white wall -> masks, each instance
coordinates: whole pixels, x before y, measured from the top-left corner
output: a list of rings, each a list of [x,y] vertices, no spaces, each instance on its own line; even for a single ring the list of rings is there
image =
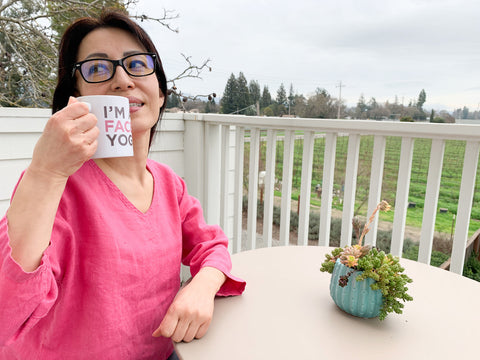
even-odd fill
[[[4,215],[8,207],[11,195],[21,173],[30,163],[33,150],[36,143],[41,134],[46,123],[51,114],[50,109],[14,108],[6,108],[0,107],[0,216]],[[176,173],[184,177],[184,158],[183,154],[184,142],[183,138],[184,130],[183,114],[167,114],[163,118],[151,148],[150,158],[171,166]]]

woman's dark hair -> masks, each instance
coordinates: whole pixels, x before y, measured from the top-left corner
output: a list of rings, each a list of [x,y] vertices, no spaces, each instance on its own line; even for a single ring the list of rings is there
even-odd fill
[[[116,28],[124,30],[133,35],[145,48],[147,52],[151,52],[156,54],[156,75],[159,83],[159,87],[164,96],[164,102],[160,110],[158,120],[152,128],[150,132],[150,146],[152,142],[158,122],[161,118],[166,105],[167,91],[167,81],[159,55],[152,41],[146,32],[126,14],[118,10],[104,10],[98,18],[86,17],[78,19],[67,28],[61,39],[59,50],[58,75],[58,80],[53,97],[52,108],[53,114],[68,105],[68,100],[70,96],[74,96],[76,88],[76,77],[72,75],[74,65],[77,61],[78,49],[82,40],[92,31],[101,28]]]

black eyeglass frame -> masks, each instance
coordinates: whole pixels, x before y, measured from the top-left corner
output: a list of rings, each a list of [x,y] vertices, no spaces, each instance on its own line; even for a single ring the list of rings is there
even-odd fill
[[[118,60],[114,60],[105,58],[90,58],[74,64],[72,72],[72,77],[74,77],[76,69],[78,70],[83,80],[88,83],[100,83],[108,81],[112,79],[115,75],[117,66],[121,66],[125,71],[129,75],[135,77],[141,77],[148,76],[155,73],[157,64],[156,63],[156,53],[144,52],[142,53],[136,53],[128,55]],[[113,67],[111,76],[107,79],[99,81],[91,81],[87,80],[81,70],[81,66],[85,63],[90,61],[94,61],[99,60],[106,61],[112,63]],[[139,74],[133,74],[126,68],[124,64],[124,60],[130,57],[139,55],[148,55],[152,57],[153,63],[153,68],[151,72],[147,74],[137,75]]]

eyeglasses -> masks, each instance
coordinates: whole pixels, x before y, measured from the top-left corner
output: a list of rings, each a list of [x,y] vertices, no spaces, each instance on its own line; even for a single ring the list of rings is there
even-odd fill
[[[138,53],[130,55],[118,60],[113,60],[102,58],[89,59],[76,63],[72,71],[72,78],[74,75],[76,70],[78,69],[83,79],[88,83],[100,83],[112,79],[115,74],[117,66],[121,66],[129,75],[136,77],[141,77],[150,75],[155,72],[156,64],[155,60],[156,56],[154,53]]]

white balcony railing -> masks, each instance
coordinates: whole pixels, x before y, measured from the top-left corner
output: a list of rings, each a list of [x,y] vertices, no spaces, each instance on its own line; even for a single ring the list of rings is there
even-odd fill
[[[462,172],[454,234],[450,270],[460,274],[463,268],[478,162],[480,139],[480,126],[474,125],[385,122],[350,120],[301,119],[258,117],[210,114],[166,114],[151,150],[150,157],[168,164],[186,180],[190,193],[199,198],[203,206],[207,222],[221,224],[231,240],[229,249],[234,252],[257,247],[257,225],[258,172],[265,171],[264,189],[263,246],[272,246],[272,222],[273,214],[277,141],[281,138],[284,143],[282,170],[280,231],[279,242],[283,245],[290,244],[289,231],[293,177],[295,137],[301,135],[303,139],[299,210],[298,245],[306,245],[308,241],[310,202],[315,137],[324,136],[324,153],[319,235],[318,245],[329,245],[337,139],[348,137],[348,147],[344,179],[341,246],[351,243],[352,225],[351,221],[354,211],[361,138],[366,135],[374,137],[368,200],[368,214],[381,199],[385,152],[387,138],[393,136],[401,138],[391,250],[396,255],[401,256],[403,246],[411,175],[413,150],[416,139],[431,139],[431,153],[425,155],[429,162],[429,167],[420,240],[419,262],[430,263],[445,145],[448,140],[460,140],[466,144],[463,158],[458,158],[458,170]],[[13,187],[21,172],[28,164],[33,148],[49,115],[49,110],[0,108],[0,212],[5,213]],[[265,168],[259,169],[260,135],[266,136]],[[247,228],[242,227],[242,204],[244,193],[248,194]],[[248,179],[244,187],[244,151],[246,138],[249,143],[248,166]],[[377,219],[366,238],[367,243],[375,244],[377,225]]]
[[[447,140],[461,140],[465,142],[465,157],[457,159],[458,171],[462,171],[450,269],[459,274],[463,269],[478,162],[480,139],[480,125],[412,123],[347,120],[303,119],[234,116],[202,114],[198,115],[184,114],[186,128],[185,149],[186,164],[192,164],[189,156],[201,157],[203,161],[185,173],[188,184],[204,178],[204,207],[208,221],[221,224],[230,233],[232,252],[242,250],[242,228],[243,168],[245,133],[249,133],[248,138],[250,145],[248,179],[248,212],[246,249],[257,248],[257,235],[256,226],[259,170],[265,170],[265,187],[263,235],[267,246],[271,246],[277,135],[281,133],[284,141],[280,233],[280,244],[289,245],[289,231],[294,155],[294,137],[299,133],[303,135],[303,145],[298,234],[298,245],[308,245],[308,236],[314,140],[316,134],[322,134],[325,138],[319,236],[318,245],[329,245],[335,159],[337,137],[348,136],[348,150],[343,198],[341,245],[350,244],[354,211],[361,136],[370,135],[374,137],[368,204],[369,215],[381,199],[381,194],[386,141],[388,136],[401,137],[401,144],[392,235],[391,252],[401,257],[403,248],[414,143],[417,138],[431,139],[431,153],[424,156],[430,159],[419,248],[419,261],[430,264],[445,145]],[[267,132],[265,169],[258,169],[261,132]],[[375,244],[377,225],[376,219],[372,229],[366,236],[366,243]]]

